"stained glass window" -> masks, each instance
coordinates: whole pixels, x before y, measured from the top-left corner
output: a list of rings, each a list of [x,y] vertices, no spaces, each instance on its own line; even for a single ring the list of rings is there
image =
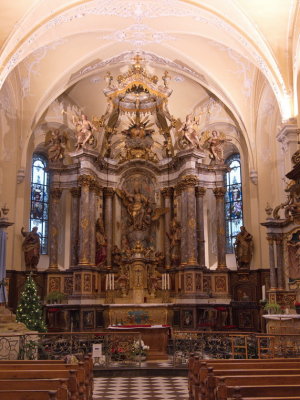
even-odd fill
[[[236,235],[240,232],[240,228],[243,224],[243,213],[242,190],[241,170],[240,155],[238,154],[233,154],[226,160],[226,164],[229,168],[229,170],[226,174],[225,179],[226,192],[225,199],[225,212],[226,234],[226,253],[234,253],[234,244]]]
[[[34,226],[38,226],[38,232],[41,238],[41,254],[48,254],[48,224],[49,202],[49,175],[47,171],[47,160],[43,155],[39,154],[34,154],[32,161],[31,184],[31,200],[30,223],[30,231]]]

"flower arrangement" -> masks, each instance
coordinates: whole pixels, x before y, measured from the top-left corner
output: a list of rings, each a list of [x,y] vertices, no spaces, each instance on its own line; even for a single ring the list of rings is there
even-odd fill
[[[145,345],[143,340],[138,340],[133,343],[132,352],[133,356],[138,356],[145,357],[147,356],[147,352],[150,348],[149,346]]]

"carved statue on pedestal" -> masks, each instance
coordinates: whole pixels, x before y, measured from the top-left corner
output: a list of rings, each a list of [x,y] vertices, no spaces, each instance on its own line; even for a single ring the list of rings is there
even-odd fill
[[[107,256],[107,239],[104,228],[103,224],[103,220],[99,217],[96,222],[95,236],[96,238],[96,245],[95,264],[98,266],[103,266],[106,260]]]
[[[22,249],[24,253],[26,269],[27,270],[31,271],[32,270],[36,270],[40,257],[40,237],[38,233],[37,234],[38,228],[38,227],[34,226],[30,232],[26,232],[24,231],[24,227],[22,227],[21,232],[25,239],[24,240],[22,244]]]
[[[169,234],[167,231],[167,236],[170,242],[170,257],[171,263],[173,266],[177,266],[180,264],[181,254],[181,249],[180,251],[181,243],[181,226],[180,224],[175,217],[171,220],[170,226],[170,230]]]
[[[53,162],[54,161],[62,160],[64,157],[65,150],[67,146],[67,137],[65,132],[61,133],[59,129],[55,129],[50,131],[46,134],[45,144],[48,148],[48,156],[49,160]]]
[[[250,269],[250,265],[253,253],[253,236],[248,232],[244,226],[241,226],[240,231],[240,233],[236,236],[236,240],[234,246],[235,254],[238,266],[238,268],[243,269]]]
[[[95,138],[92,132],[97,130],[93,123],[88,120],[86,115],[82,114],[80,119],[78,116],[74,115],[72,117],[72,121],[76,128],[77,141],[76,145],[76,149],[77,151],[89,144],[93,146],[95,143]]]

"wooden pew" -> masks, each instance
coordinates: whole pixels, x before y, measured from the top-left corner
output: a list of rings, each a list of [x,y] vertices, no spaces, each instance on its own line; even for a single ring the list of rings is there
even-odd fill
[[[294,386],[300,383],[300,359],[246,360],[197,360],[196,356],[190,364],[193,370],[189,375],[189,392],[191,400],[207,399],[208,400],[215,400],[215,395],[218,376],[227,379],[228,386],[233,387],[236,385],[248,387],[250,382],[255,385],[261,384],[263,387],[266,382],[259,381],[259,377],[256,383],[252,376],[261,376],[262,374],[267,376],[294,375],[294,377],[289,378],[289,382]],[[269,382],[269,386],[282,386],[277,383],[275,378],[270,378]],[[241,398],[241,393],[235,394],[237,398]],[[238,379],[240,376],[240,382]]]
[[[286,358],[264,359],[211,359],[203,360],[191,353],[191,357],[189,358],[188,371],[188,382],[189,398],[192,399],[199,397],[199,375],[202,361],[211,366],[211,363],[216,364],[224,364],[227,366],[229,362],[232,366],[243,363],[255,365],[261,363],[272,363],[276,362],[285,363],[296,362],[300,363],[300,358],[292,358],[288,359]]]
[[[240,376],[218,377],[215,388],[215,398],[219,400],[225,400],[233,394],[231,393],[237,393],[235,389],[233,392],[233,387],[249,387],[251,386],[256,388],[261,387],[280,387],[288,385],[292,387],[300,385],[300,370],[298,375],[292,375],[294,376],[286,375],[277,376],[275,375],[260,375],[244,376]],[[256,393],[259,398],[264,394],[257,390]],[[273,394],[274,396],[280,393],[276,390]],[[292,393],[292,394],[300,395],[300,392],[296,393]],[[241,396],[244,392],[240,392]],[[291,393],[285,393],[283,394],[291,394]]]
[[[52,391],[32,390],[0,390],[0,400],[57,400],[56,393],[56,391]]]
[[[67,379],[26,379],[28,380],[22,379],[9,379],[5,380],[1,379],[0,382],[0,390],[34,390],[32,389],[38,390],[57,391],[57,400],[69,400],[70,397],[67,386]]]
[[[79,366],[84,366],[85,373],[84,381],[86,396],[87,399],[92,399],[93,389],[93,362],[91,354],[83,356],[83,361],[79,361]],[[66,364],[64,360],[0,360],[0,370],[2,367],[2,365],[32,365],[45,364],[46,368],[42,367],[41,369],[48,369],[48,365],[52,365],[59,364],[66,365],[72,369],[77,369],[77,364]],[[7,369],[11,369],[10,367]]]
[[[75,370],[60,369],[54,370],[11,370],[5,369],[7,370],[0,370],[0,380],[15,379],[28,379],[32,380],[45,379],[59,379],[63,378],[67,379],[67,383],[70,394],[70,400],[84,400],[84,393],[80,392],[78,383],[77,378],[77,371]]]
[[[227,397],[217,397],[218,400],[237,399],[241,400],[246,397],[251,397],[255,399],[260,400],[265,397],[273,398],[271,400],[277,400],[278,397],[300,397],[300,384],[298,385],[272,385],[244,386],[233,387],[229,386],[227,388]]]
[[[76,378],[78,382],[79,387],[78,391],[80,396],[84,399],[90,399],[89,394],[88,379],[86,371],[83,362],[79,362],[79,364],[51,363],[46,363],[46,364],[38,362],[33,361],[30,363],[25,363],[21,362],[11,363],[7,364],[3,363],[0,364],[0,372],[8,369],[11,370],[25,371],[29,369],[32,370],[46,370],[53,371],[66,369],[67,370],[76,370],[77,374]]]

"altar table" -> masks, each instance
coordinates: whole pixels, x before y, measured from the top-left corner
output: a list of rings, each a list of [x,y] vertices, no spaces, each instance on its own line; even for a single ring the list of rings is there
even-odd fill
[[[113,332],[116,332],[132,330],[141,334],[141,338],[145,345],[149,346],[149,350],[148,354],[147,359],[158,360],[164,360],[168,359],[167,350],[171,327],[168,325],[125,325],[115,326],[111,325],[106,328]]]

